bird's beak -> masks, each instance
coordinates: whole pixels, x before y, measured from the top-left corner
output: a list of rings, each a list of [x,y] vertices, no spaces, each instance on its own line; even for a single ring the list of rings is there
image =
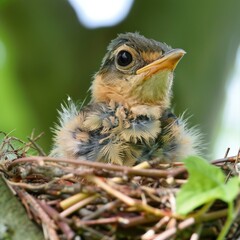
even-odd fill
[[[176,67],[178,63],[183,56],[186,52],[184,50],[180,49],[173,49],[165,54],[159,59],[158,59],[151,63],[137,70],[136,73],[137,74],[145,73],[145,79],[149,78],[149,77],[158,72],[162,70],[168,69],[171,71],[173,71]]]

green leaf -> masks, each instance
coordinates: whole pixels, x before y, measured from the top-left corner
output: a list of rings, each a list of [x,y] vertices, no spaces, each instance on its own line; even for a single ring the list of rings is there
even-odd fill
[[[183,215],[187,214],[196,208],[204,204],[214,200],[219,199],[227,203],[232,202],[237,195],[239,190],[239,183],[237,177],[231,178],[225,185],[225,176],[222,171],[218,167],[214,166],[209,163],[204,159],[196,156],[191,156],[184,160],[187,169],[189,173],[189,178],[187,183],[183,185],[177,196],[176,203],[177,201],[177,214]]]

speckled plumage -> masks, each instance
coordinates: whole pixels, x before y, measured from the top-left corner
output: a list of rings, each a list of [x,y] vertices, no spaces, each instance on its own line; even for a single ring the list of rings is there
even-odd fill
[[[79,158],[94,161],[98,161],[122,165],[126,165],[131,166],[139,162],[152,159],[158,157],[165,161],[177,161],[188,155],[196,153],[196,143],[195,139],[197,135],[194,131],[187,129],[184,121],[176,117],[170,110],[171,89],[173,74],[173,70],[183,54],[174,60],[168,61],[171,55],[172,49],[165,44],[150,40],[136,33],[128,33],[126,34],[121,34],[114,40],[110,44],[99,71],[95,76],[91,89],[92,91],[92,100],[88,105],[79,109],[72,101],[60,111],[60,123],[55,131],[54,148],[51,154],[58,157]],[[133,61],[126,67],[119,66],[116,59],[120,51],[127,51],[132,54]],[[144,67],[163,58],[167,59],[165,63],[161,63],[146,70]],[[158,70],[151,72],[154,67]]]

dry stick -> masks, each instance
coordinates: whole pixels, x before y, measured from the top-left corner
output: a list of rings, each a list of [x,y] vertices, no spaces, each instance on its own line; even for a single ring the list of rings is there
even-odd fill
[[[150,206],[150,205],[142,203],[141,201],[134,199],[118,191],[110,186],[101,179],[102,178],[92,176],[88,178],[91,181],[111,195],[114,196],[126,204],[126,205],[134,207],[140,210],[142,210],[148,213],[148,214],[152,214],[159,217],[166,216],[170,216],[173,215],[169,212],[163,211],[159,209]]]
[[[5,178],[6,183],[9,184],[11,185],[9,186],[17,186],[22,188],[31,190],[35,190],[50,189],[51,184],[53,184],[61,180],[67,180],[72,178],[74,176],[71,174],[67,174],[60,177],[56,177],[56,178],[46,183],[40,184],[35,184],[20,182],[16,182],[9,180]]]
[[[160,234],[155,235],[152,239],[151,237],[151,240],[164,240],[168,239],[174,235],[176,234],[177,230],[177,228],[172,228],[170,229],[169,229]]]
[[[162,198],[158,196],[157,196],[154,194],[150,192],[145,190],[146,191],[144,191],[146,195],[147,195],[156,202],[161,202],[162,200]]]
[[[164,225],[168,223],[170,219],[171,218],[167,216],[163,218],[153,227],[154,232],[155,231],[159,229]]]
[[[120,219],[121,221],[119,222],[123,224],[122,227],[126,228],[140,225],[148,223],[155,222],[160,219],[158,217],[152,216],[140,215],[142,216],[138,216],[129,218]]]
[[[85,225],[103,225],[108,224],[119,223],[117,222],[121,221],[119,217],[115,216],[116,217],[102,218],[94,220],[83,220],[83,221],[81,220],[78,224],[78,226]]]
[[[186,229],[188,227],[196,223],[196,220],[193,218],[191,217],[179,223],[177,228],[180,230]]]
[[[122,193],[116,190],[104,182],[101,178],[93,176],[90,176],[88,179],[93,182],[98,186],[104,190],[111,195],[115,196],[116,198],[120,200],[126,204],[130,206],[135,206],[136,201],[130,197],[129,197]]]
[[[20,196],[22,195],[18,195],[22,203],[26,210],[28,218],[31,220],[33,220],[33,219],[39,224],[41,223],[39,219],[38,219],[36,215],[33,215],[35,214],[31,212],[30,207],[31,207],[29,203],[27,202],[27,198],[24,198]],[[16,187],[12,187],[15,188],[16,190]],[[16,193],[17,195],[17,192]]]
[[[37,141],[40,137],[41,138],[44,133],[43,132],[38,135],[33,139],[34,130],[32,134],[31,135],[31,139],[33,140],[29,142],[25,143],[24,142],[18,139],[17,140],[23,143],[24,144],[26,144],[25,145],[21,147],[18,149],[17,149],[18,151],[23,150],[24,150],[25,154],[31,147],[32,144],[33,146],[32,142],[33,141]]]
[[[196,223],[202,223],[200,222],[210,221],[223,217],[225,217],[227,214],[228,209],[224,209],[224,210],[217,211],[209,213],[203,214],[204,215],[197,218],[196,219],[192,217],[185,220],[180,223],[179,223],[177,228],[171,228],[167,230],[160,234],[156,235],[155,236],[152,240],[165,240],[171,237],[177,233],[177,230],[183,230],[191,226]]]
[[[7,137],[7,135],[6,135],[3,140],[0,146],[1,153],[0,157],[2,158],[2,157],[6,156],[11,153],[17,156],[18,158],[19,156],[17,152],[16,154],[16,149],[14,147],[11,143],[11,141],[16,141],[22,144],[24,144],[24,142],[13,137]],[[7,149],[4,149],[5,148]],[[18,149],[17,150],[18,152]]]
[[[238,162],[239,157],[240,159],[240,150],[239,148],[238,153],[235,160],[234,167],[235,169],[235,167]],[[228,174],[225,180],[226,183],[229,179],[233,171],[232,169],[231,169]]]
[[[59,203],[60,207],[64,210],[68,208],[82,200],[90,196],[88,195],[90,194],[84,193],[78,193],[76,194],[71,196],[63,200]]]
[[[58,179],[54,179],[46,183],[37,185],[27,184],[29,183],[17,182],[11,181],[6,179],[7,183],[11,185],[12,186],[16,186],[26,189],[32,190],[36,190],[47,189],[52,184],[60,180]]]
[[[82,207],[88,204],[94,200],[98,196],[97,194],[92,196],[91,196],[73,205],[60,213],[60,215],[62,218],[66,217]]]
[[[78,226],[85,225],[100,225],[118,223],[120,224],[123,225],[121,226],[126,228],[131,227],[138,225],[152,222],[157,220],[157,218],[155,217],[148,217],[144,215],[140,216],[128,218],[125,218],[117,216],[107,218],[103,218],[92,220],[81,220],[78,224],[80,225]]]
[[[46,239],[55,240],[59,240],[59,239],[55,230],[56,227],[54,223],[53,222],[43,210],[41,207],[33,197],[25,191],[18,188],[15,188],[16,191],[21,199],[23,199],[30,205],[32,213],[36,216],[41,219],[41,222],[46,231],[47,236],[45,236]]]
[[[94,239],[110,240],[114,240],[115,238],[111,239],[113,238],[106,236],[106,234],[102,233],[101,232],[97,230],[92,228],[92,227],[81,224],[81,220],[78,218],[74,218],[74,226],[78,228],[82,228],[80,229],[84,230],[83,235],[84,237],[84,232],[88,232],[88,240],[89,238],[89,233],[93,235],[94,235],[95,238]]]
[[[42,148],[33,140],[29,137],[27,139],[29,140],[36,149],[41,156],[46,156],[46,154],[43,149],[44,148]]]
[[[85,232],[89,232],[90,234],[94,235],[94,239],[110,240],[114,240],[113,239],[98,231],[97,230],[87,226],[83,225],[81,225],[81,227]]]
[[[158,222],[150,229],[143,235],[141,237],[142,240],[145,240],[152,239],[156,231],[159,229],[164,225],[168,223],[170,219],[170,217],[166,216],[162,218],[161,218],[159,222]]]
[[[228,154],[229,154],[230,148],[228,147],[225,154],[224,158],[227,158]]]
[[[104,205],[98,209],[94,212],[82,218],[82,220],[90,220],[97,217],[103,213],[117,207],[120,203],[120,201],[118,200],[114,200],[116,201],[110,202]]]
[[[230,157],[219,159],[214,160],[209,163],[213,164],[217,164],[227,162],[235,162],[236,161],[236,157],[238,157],[238,160],[240,160],[239,158],[240,156],[230,156],[232,157]]]
[[[185,220],[178,224],[178,226],[176,227],[171,228],[167,230],[162,233],[155,235],[155,237],[151,239],[153,240],[164,240],[168,239],[177,233],[177,230],[181,230],[180,231],[185,229],[189,227],[195,223],[195,219],[193,218],[189,218]]]
[[[39,204],[44,210],[55,222],[61,230],[65,235],[67,239],[68,240],[72,240],[75,235],[75,234],[66,222],[61,219],[58,212],[47,204],[45,201],[38,201]]]
[[[40,162],[49,161],[56,162],[61,163],[59,162],[83,166],[91,167],[95,168],[108,170],[115,171],[119,171],[124,172],[124,174],[131,176],[135,175],[148,177],[155,178],[163,177],[165,178],[171,176],[175,176],[186,171],[185,167],[180,167],[174,170],[170,170],[148,169],[136,169],[129,167],[109,164],[97,162],[92,162],[84,160],[76,160],[59,158],[47,157],[24,157],[26,158],[22,158],[12,161],[9,165],[10,169],[16,165],[22,163],[31,162],[35,162],[42,161]]]
[[[11,147],[12,150],[15,150],[11,143],[11,141],[16,141],[20,143],[24,144],[26,143],[21,140],[14,137],[10,137],[8,136],[12,133],[11,132],[7,134],[4,133],[5,136],[4,137],[2,142],[0,146],[0,149],[3,149],[4,145],[6,145],[8,142],[8,146]],[[3,133],[2,131],[1,133]]]

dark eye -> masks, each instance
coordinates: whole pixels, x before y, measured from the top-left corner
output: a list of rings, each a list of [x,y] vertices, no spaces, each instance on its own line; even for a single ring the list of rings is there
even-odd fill
[[[125,51],[123,50],[119,52],[117,56],[117,61],[118,65],[123,66],[123,67],[129,65],[133,60],[133,58],[131,54],[127,51]]]

